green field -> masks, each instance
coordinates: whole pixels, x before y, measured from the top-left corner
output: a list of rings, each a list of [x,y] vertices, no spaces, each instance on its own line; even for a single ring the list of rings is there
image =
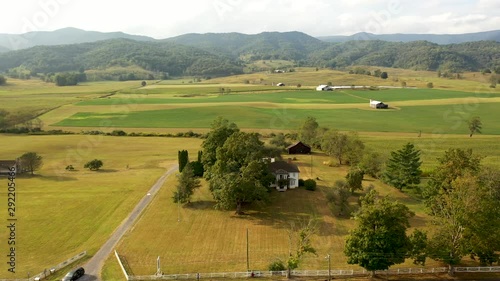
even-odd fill
[[[7,272],[7,264],[2,262],[0,266],[0,278],[25,278],[29,272],[33,276],[85,250],[91,255],[95,253],[115,229],[156,181],[176,160],[178,148],[183,147],[195,153],[202,141],[195,139],[138,138],[129,138],[94,136],[1,136],[0,138],[0,145],[5,148],[0,153],[0,159],[13,159],[29,151],[34,151],[43,157],[44,165],[35,177],[24,176],[17,179],[17,197],[16,214],[19,219],[17,223],[17,274],[13,275]],[[84,163],[95,158],[101,159],[105,164],[100,172],[91,172],[83,168]],[[7,218],[7,204],[0,211],[1,218]],[[0,195],[0,202],[7,202],[7,193],[3,191]],[[8,237],[7,228],[3,227],[0,231],[0,237]],[[72,172],[65,171],[65,166],[72,164],[76,170]],[[0,184],[7,186],[7,179],[1,176]],[[7,248],[6,242],[1,249],[2,254]]]
[[[195,90],[191,90],[191,95],[187,94],[173,94],[169,91],[173,88],[164,87],[161,91],[157,88],[150,90],[146,89],[142,90],[143,94],[136,93],[136,95],[124,94],[116,95],[110,98],[88,100],[77,103],[80,106],[87,106],[100,105],[104,106],[115,105],[142,104],[185,104],[208,103],[243,103],[260,102],[282,104],[316,104],[321,103],[336,104],[359,103],[366,103],[371,99],[383,101],[387,103],[398,101],[447,99],[466,98],[483,98],[500,97],[500,94],[482,93],[475,93],[443,90],[421,89],[403,89],[350,91],[331,91],[321,92],[308,90],[282,91],[269,93],[271,89],[245,89],[252,92],[240,93],[235,93],[220,95],[219,93],[207,90],[202,87]]]
[[[477,73],[466,73],[463,80],[452,80],[434,77],[436,73],[389,69],[390,80],[384,80],[337,71],[297,68],[297,72],[280,74],[258,73],[213,79],[193,84],[191,78],[161,81],[148,81],[148,86],[140,87],[140,81],[83,83],[74,87],[58,87],[41,81],[8,79],[9,84],[0,88],[0,108],[10,111],[31,111],[39,113],[45,129],[110,131],[119,128],[127,132],[165,132],[195,130],[205,133],[216,116],[223,116],[244,129],[265,133],[296,130],[306,116],[315,116],[321,126],[347,131],[358,131],[367,148],[385,155],[411,141],[422,151],[423,169],[429,171],[436,166],[436,158],[450,147],[470,148],[483,157],[483,164],[500,167],[498,110],[500,106],[500,89],[487,89],[487,78]],[[0,278],[21,278],[38,273],[84,250],[94,254],[150,187],[169,166],[177,162],[177,150],[186,149],[193,155],[200,149],[201,139],[88,136],[84,135],[56,136],[0,135],[0,159],[15,158],[28,151],[35,151],[44,157],[44,167],[33,177],[22,176],[17,181],[19,227],[18,272],[15,277],[7,273],[5,262],[0,267]],[[332,254],[332,267],[348,268],[342,250],[345,236],[354,223],[347,218],[336,218],[327,203],[323,192],[336,180],[345,177],[347,167],[330,168],[322,164],[328,157],[316,152],[312,158],[314,170],[311,175],[311,157],[297,157],[303,178],[320,177],[319,190],[313,193],[302,190],[272,194],[272,204],[267,206],[251,205],[243,217],[234,216],[232,211],[217,211],[213,209],[214,202],[206,186],[196,192],[191,205],[179,207],[171,203],[172,191],[177,180],[171,176],[139,222],[118,246],[118,251],[127,259],[133,274],[154,274],[157,255],[162,258],[162,271],[168,273],[246,270],[246,228],[250,229],[250,265],[252,269],[263,269],[277,257],[285,258],[288,253],[287,227],[290,221],[302,221],[311,215],[318,219],[319,230],[313,241],[319,256],[308,256],[300,268],[325,269],[325,254]],[[428,218],[420,201],[412,196],[412,192],[402,193],[379,182],[368,179],[364,186],[373,183],[382,194],[390,195],[407,204],[417,214],[411,225],[425,228]],[[337,85],[377,85],[400,86],[402,80],[421,89],[351,90],[328,92],[315,92],[314,87],[329,81]],[[103,280],[124,280],[112,256],[103,270]],[[480,116],[483,124],[483,134],[468,138],[467,120],[474,116]],[[104,160],[104,169],[98,173],[83,170],[83,163],[95,158]],[[368,99],[383,100],[393,108],[387,110],[373,110],[368,107]],[[231,88],[231,94],[219,95],[219,88]],[[270,86],[276,82],[286,82],[286,88]],[[78,170],[72,172],[63,170],[70,163]],[[436,89],[425,89],[426,82],[433,82]],[[0,192],[0,201],[6,202],[6,194]],[[356,206],[358,198],[352,197],[351,206]],[[7,217],[5,207],[0,216]],[[0,234],[6,237],[6,228]],[[431,261],[428,266],[439,265]]]
[[[178,108],[162,110],[134,111],[119,113],[103,113],[81,112],[53,125],[68,127],[100,127],[104,119],[111,127],[122,128],[208,128],[213,120],[218,116],[222,116],[238,124],[243,128],[279,130],[295,130],[307,116],[314,116],[322,126],[348,131],[385,132],[413,132],[455,134],[468,134],[467,120],[474,116],[480,116],[484,127],[483,134],[500,134],[500,125],[497,121],[498,117],[497,111],[500,106],[500,103],[479,103],[468,105],[460,105],[407,106],[394,110],[377,110],[353,108],[349,109],[303,109],[283,107],[267,108],[248,106],[225,106],[219,105],[213,106]]]

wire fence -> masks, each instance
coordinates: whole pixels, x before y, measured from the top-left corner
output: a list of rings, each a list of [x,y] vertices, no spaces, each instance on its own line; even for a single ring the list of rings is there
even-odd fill
[[[116,250],[115,255],[127,280],[189,280],[212,279],[217,278],[222,279],[226,278],[231,279],[259,277],[286,277],[289,271],[260,271],[238,272],[210,273],[168,274],[170,275],[162,274],[136,276],[128,274]],[[338,269],[333,269],[329,271],[327,270],[294,270],[290,272],[290,276],[303,277],[338,277],[361,276],[369,276],[372,272],[363,269],[358,270],[350,269],[346,270]],[[430,274],[445,273],[449,271],[449,267],[438,267],[434,268],[398,268],[381,271],[375,271],[375,274],[380,275]],[[455,267],[454,272],[486,273],[493,273],[500,272],[500,266],[492,266],[488,267]]]

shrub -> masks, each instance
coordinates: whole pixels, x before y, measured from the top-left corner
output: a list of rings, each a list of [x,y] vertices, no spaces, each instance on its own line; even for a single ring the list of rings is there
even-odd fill
[[[303,187],[304,185],[304,180],[303,179],[299,179],[298,182],[299,187]]]
[[[427,88],[433,88],[433,84],[434,83],[431,82],[427,83]]]
[[[71,165],[68,165],[65,169],[69,171],[73,171],[74,169],[75,168]]]
[[[283,261],[279,260],[276,260],[270,264],[269,265],[268,267],[269,271],[282,271],[286,270],[286,268],[283,262]]]
[[[304,181],[304,185],[305,189],[311,191],[315,191],[316,189],[317,184],[315,180],[313,179],[308,179]]]
[[[127,136],[127,133],[125,131],[121,130],[114,130],[111,132],[111,136]]]
[[[92,170],[96,171],[100,169],[103,165],[103,162],[101,160],[95,159],[94,160],[87,162],[84,166],[84,168],[89,168],[87,169]]]

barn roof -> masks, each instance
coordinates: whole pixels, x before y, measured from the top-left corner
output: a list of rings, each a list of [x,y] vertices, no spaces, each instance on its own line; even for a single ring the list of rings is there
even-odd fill
[[[287,147],[285,148],[288,149],[289,149],[296,146],[300,144],[302,144],[302,145],[307,147],[309,148],[311,147],[307,145],[300,141],[298,141],[298,142]]]

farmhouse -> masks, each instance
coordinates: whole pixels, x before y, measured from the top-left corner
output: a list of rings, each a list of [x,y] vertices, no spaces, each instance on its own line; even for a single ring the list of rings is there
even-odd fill
[[[384,103],[380,101],[372,100],[370,98],[370,106],[371,108],[382,109],[386,109],[388,108],[388,104],[384,104]]]
[[[288,154],[310,154],[311,152],[311,147],[299,141],[300,142],[298,142],[287,147]]]
[[[274,183],[271,184],[271,187],[275,187],[279,191],[283,192],[289,189],[294,189],[299,186],[298,184],[299,176],[300,172],[296,164],[291,163],[291,159],[288,160],[288,162],[284,161],[275,161],[272,158],[268,167],[270,172],[274,175],[276,179]]]

